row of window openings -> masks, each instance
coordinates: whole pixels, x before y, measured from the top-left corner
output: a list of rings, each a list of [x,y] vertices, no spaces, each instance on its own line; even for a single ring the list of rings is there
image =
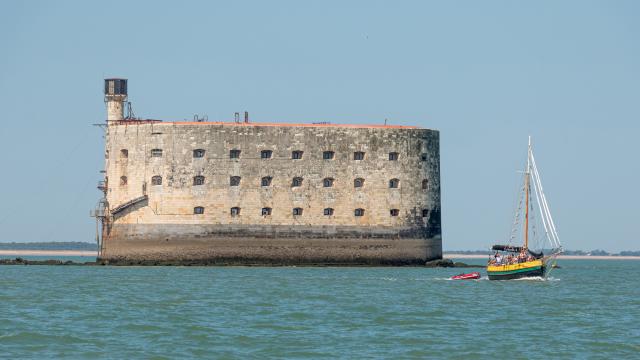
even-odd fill
[[[197,186],[205,184],[205,176],[195,176],[193,180],[193,185]],[[242,178],[238,176],[232,176],[230,179],[230,186],[239,186]],[[154,176],[150,179],[153,186],[162,185],[162,176]],[[261,186],[266,187],[271,186],[272,181],[272,177],[263,177],[261,180]],[[298,187],[302,186],[303,178],[299,177],[294,177],[291,186],[294,187]],[[331,178],[325,178],[323,181],[323,187],[333,187],[335,179]],[[389,188],[398,188],[400,183],[399,179],[390,179],[388,184]],[[364,186],[365,179],[361,178],[356,178],[354,181],[354,187],[359,188]],[[428,179],[423,179],[422,184],[422,189],[428,189]],[[127,177],[122,175],[120,185],[127,185]]]
[[[230,210],[230,216],[239,216],[241,211],[241,207],[232,207]],[[366,209],[358,208],[354,210],[354,216],[359,217],[364,216]],[[270,216],[272,213],[272,208],[266,207],[261,210],[261,216]],[[301,216],[303,213],[303,209],[298,207],[292,209],[292,215],[297,216]],[[334,216],[334,208],[325,208],[323,212],[325,216]],[[204,207],[194,207],[194,214],[200,215],[204,213]],[[390,209],[390,216],[397,217],[399,214],[399,209]],[[422,217],[428,217],[428,209],[422,209]]]
[[[334,159],[335,155],[334,151],[323,151],[323,160],[329,160]],[[203,158],[205,154],[205,149],[197,149],[193,151],[193,158]],[[241,150],[234,149],[230,150],[229,157],[233,159],[240,158]],[[272,150],[261,150],[261,159],[270,159],[272,156]],[[358,151],[353,153],[353,160],[364,160],[365,152]],[[291,159],[302,159],[304,151],[297,150],[292,152]],[[162,149],[151,149],[151,157],[162,157],[163,151]],[[397,161],[400,153],[394,152],[390,152],[388,157],[390,161]],[[122,149],[120,154],[122,158],[128,158],[128,149]],[[424,161],[428,160],[426,154],[422,154],[421,158]]]

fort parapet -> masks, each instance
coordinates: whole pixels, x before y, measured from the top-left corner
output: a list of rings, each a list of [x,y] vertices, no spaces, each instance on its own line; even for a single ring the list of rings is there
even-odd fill
[[[100,259],[112,263],[136,264],[189,263],[197,264],[346,265],[417,265],[442,256],[440,200],[439,133],[433,130],[402,126],[191,122],[165,122],[114,118],[106,125],[106,167],[104,212]]]

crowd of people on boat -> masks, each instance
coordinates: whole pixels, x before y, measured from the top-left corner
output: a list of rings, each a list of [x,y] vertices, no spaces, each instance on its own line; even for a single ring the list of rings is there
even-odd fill
[[[508,265],[526,262],[535,260],[535,258],[524,249],[517,254],[510,254],[503,256],[500,252],[496,251],[495,255],[492,255],[489,261],[489,265]]]

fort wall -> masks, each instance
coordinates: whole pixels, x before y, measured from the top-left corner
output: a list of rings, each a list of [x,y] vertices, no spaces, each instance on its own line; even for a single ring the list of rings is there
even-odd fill
[[[105,230],[101,258],[112,262],[141,263],[181,262],[247,264],[416,264],[441,256],[439,137],[438,131],[410,127],[212,123],[146,122],[110,122],[107,130],[106,151],[107,198],[110,209],[119,209]]]

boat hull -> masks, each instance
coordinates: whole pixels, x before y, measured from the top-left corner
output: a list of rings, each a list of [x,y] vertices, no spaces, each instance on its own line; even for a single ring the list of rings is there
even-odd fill
[[[546,268],[545,264],[540,260],[533,261],[509,265],[487,266],[487,272],[489,280],[508,280],[535,277],[544,277]]]
[[[472,272],[472,273],[456,275],[456,276],[451,277],[452,280],[472,280],[479,279],[481,278],[481,274],[478,272]]]

